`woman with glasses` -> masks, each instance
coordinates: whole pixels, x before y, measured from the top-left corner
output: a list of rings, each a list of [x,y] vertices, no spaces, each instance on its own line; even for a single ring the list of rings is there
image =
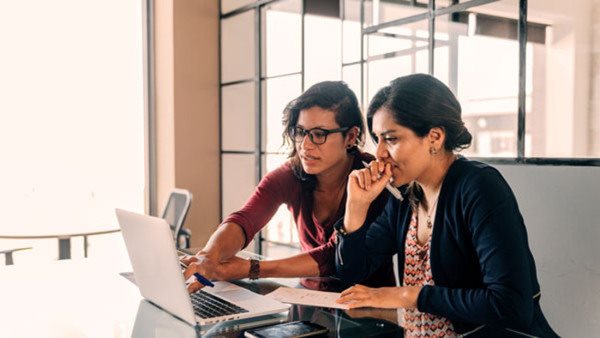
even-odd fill
[[[344,82],[322,82],[314,85],[287,105],[283,118],[285,143],[292,146],[288,161],[264,177],[242,209],[226,217],[203,249],[194,256],[183,257],[183,262],[190,265],[183,274],[187,278],[197,272],[210,279],[220,280],[267,277],[329,277],[335,274],[335,249],[333,225],[344,213],[347,179],[351,171],[363,167],[362,161],[370,162],[373,157],[360,151],[359,147],[364,139],[364,121],[355,95]],[[286,205],[295,220],[302,253],[288,258],[260,261],[237,258],[235,254],[247,246],[252,239],[268,222],[282,204]],[[365,284],[374,286],[395,285],[391,257],[370,279],[362,280]],[[322,289],[336,286],[326,282],[327,278],[306,278],[300,280],[304,287]],[[381,212],[388,194],[384,192],[377,197],[368,212],[369,219]],[[190,284],[188,290],[192,293],[203,286],[198,282]]]
[[[377,288],[356,285],[342,292],[339,302],[356,307],[404,308],[403,323],[407,337],[456,337],[460,335],[476,337],[555,337],[540,308],[540,288],[536,275],[535,263],[528,245],[526,229],[515,198],[508,184],[496,169],[488,165],[457,156],[455,152],[468,147],[472,137],[462,121],[460,104],[450,90],[440,81],[428,75],[416,74],[398,78],[375,94],[368,110],[367,119],[370,133],[377,144],[377,161],[371,162],[370,168],[353,171],[349,179],[346,212],[343,220],[337,223],[339,252],[336,262],[339,274],[358,283],[385,264],[393,254],[398,254],[398,276],[402,286]],[[366,215],[369,207],[390,179],[395,186],[403,186],[406,198],[402,202],[390,199],[381,215],[373,223]]]

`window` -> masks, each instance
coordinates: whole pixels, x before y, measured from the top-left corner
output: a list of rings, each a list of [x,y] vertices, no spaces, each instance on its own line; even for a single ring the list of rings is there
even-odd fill
[[[2,161],[0,204],[3,210],[0,234],[27,235],[42,235],[114,229],[118,227],[114,213],[115,206],[144,213],[146,199],[144,115],[144,70],[142,2],[55,0],[0,1],[0,43],[3,47],[0,60],[0,154]],[[33,246],[33,250],[19,255],[15,262],[57,259],[58,253],[56,239],[34,241],[0,240],[0,247]],[[94,236],[89,239],[89,255],[108,259],[127,258],[119,233],[112,235]],[[72,245],[73,257],[83,257],[82,238],[74,238]]]
[[[528,1],[528,8],[521,8],[518,0],[483,1],[436,0],[434,6],[427,1],[381,0],[280,0],[242,4],[221,15],[223,67],[228,67],[228,60],[240,57],[223,46],[228,42],[239,46],[253,42],[244,60],[239,61],[238,68],[230,77],[222,77],[222,108],[223,156],[245,154],[247,162],[238,162],[234,167],[252,173],[255,179],[241,189],[236,185],[223,191],[223,205],[227,204],[230,196],[239,194],[230,210],[239,209],[263,175],[284,162],[286,149],[281,148],[281,114],[286,103],[312,84],[324,80],[345,80],[361,100],[364,110],[377,90],[396,77],[419,72],[432,74],[444,82],[454,91],[462,105],[464,120],[474,137],[472,146],[462,153],[491,162],[512,163],[600,165],[600,33],[597,29],[600,5],[592,0],[579,1],[576,6],[567,2]],[[266,242],[295,243],[296,231],[287,210],[283,207],[263,233]],[[246,22],[239,28],[243,35],[233,36],[227,26],[235,20]],[[227,95],[243,82],[248,92]],[[520,14],[527,13],[527,22],[520,26]],[[233,116],[227,108],[232,105],[240,106]],[[231,136],[240,144],[233,148],[229,147]],[[374,149],[367,138],[367,151]],[[224,174],[223,181],[230,180],[229,174]],[[235,96],[238,102],[226,102]]]

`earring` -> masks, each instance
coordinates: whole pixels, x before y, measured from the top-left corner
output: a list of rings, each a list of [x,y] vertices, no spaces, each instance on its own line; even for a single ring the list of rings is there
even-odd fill
[[[438,151],[437,150],[437,149],[432,146],[431,148],[430,146],[429,152],[432,156],[436,155]]]
[[[349,144],[346,146],[348,150],[349,149],[350,149],[354,146],[351,144]]]

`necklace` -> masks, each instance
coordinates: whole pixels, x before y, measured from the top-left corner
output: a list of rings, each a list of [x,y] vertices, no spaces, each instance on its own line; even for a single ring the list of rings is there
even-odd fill
[[[440,192],[439,190],[435,200],[428,209],[430,210],[428,210],[422,209],[425,211],[427,219],[426,220],[426,224],[428,229],[432,229],[433,225],[432,218],[432,216],[435,210],[439,197]]]

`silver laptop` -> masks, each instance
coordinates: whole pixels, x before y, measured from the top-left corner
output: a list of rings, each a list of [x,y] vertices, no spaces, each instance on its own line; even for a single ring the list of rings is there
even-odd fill
[[[206,325],[224,321],[255,317],[287,311],[290,306],[257,294],[237,285],[227,282],[215,282],[214,288],[206,287],[192,295],[188,294],[176,251],[170,227],[164,219],[117,209],[116,213],[134,272],[135,281],[143,297],[177,317],[193,325]]]

